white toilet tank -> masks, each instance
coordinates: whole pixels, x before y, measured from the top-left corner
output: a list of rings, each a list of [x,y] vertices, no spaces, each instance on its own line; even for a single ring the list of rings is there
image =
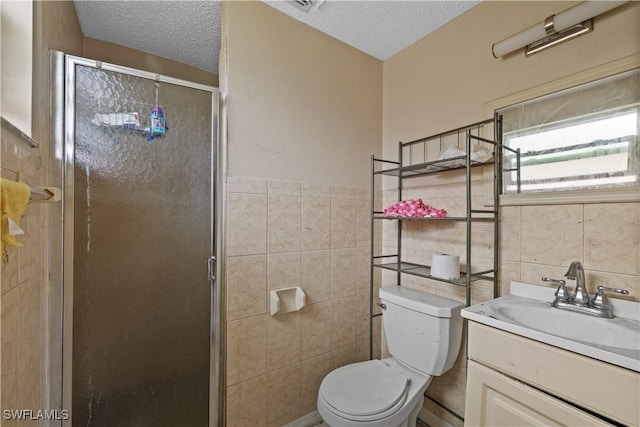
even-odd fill
[[[384,329],[389,351],[395,358],[417,370],[432,375],[440,375],[451,369],[457,357],[460,348],[462,332],[462,318],[460,314],[463,304],[459,302],[420,291],[399,286],[382,287],[379,292],[380,298],[387,307],[383,312],[383,319]]]

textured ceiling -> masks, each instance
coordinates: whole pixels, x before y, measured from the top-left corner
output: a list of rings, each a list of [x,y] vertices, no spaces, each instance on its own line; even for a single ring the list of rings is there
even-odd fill
[[[178,61],[217,74],[220,44],[221,3],[217,0],[201,1],[100,1],[76,0],[74,3],[84,36],[122,45]],[[287,1],[272,1],[263,1],[274,8],[378,59],[385,60],[475,6],[479,1],[441,1],[425,0],[420,1],[386,0],[373,1],[357,0],[334,0],[318,1],[309,13],[304,13]]]
[[[345,43],[381,60],[385,60],[480,3],[479,1],[437,1],[431,0],[413,1],[395,0],[373,1],[324,1],[307,13],[301,11],[287,1],[264,0],[265,3]]]
[[[161,56],[218,74],[221,22],[221,3],[216,1],[96,1],[76,0],[74,3],[84,36],[115,43]]]

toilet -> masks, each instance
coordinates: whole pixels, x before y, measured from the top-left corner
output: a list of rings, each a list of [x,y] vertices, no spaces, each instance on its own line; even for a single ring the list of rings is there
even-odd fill
[[[332,427],[362,426],[377,427],[414,427],[424,399],[424,393],[434,376],[439,376],[451,369],[458,355],[462,333],[462,318],[460,314],[463,304],[456,301],[400,286],[381,287],[379,294],[383,304],[383,323],[389,351],[391,357],[380,360],[372,360],[343,366],[329,373],[323,380],[319,390],[317,403],[318,411],[325,423]]]

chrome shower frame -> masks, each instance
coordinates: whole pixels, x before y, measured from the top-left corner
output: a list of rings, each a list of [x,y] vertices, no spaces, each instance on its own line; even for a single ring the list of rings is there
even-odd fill
[[[210,268],[211,304],[210,333],[210,352],[209,425],[225,425],[225,350],[226,346],[225,327],[225,271],[224,267],[225,251],[225,241],[226,147],[221,128],[224,124],[224,113],[218,88],[158,74],[80,57],[65,54],[58,51],[51,51],[52,86],[51,91],[52,142],[50,152],[50,183],[63,189],[63,200],[61,209],[50,209],[49,268],[49,284],[48,307],[50,326],[48,333],[48,389],[50,407],[72,411],[72,358],[73,338],[73,259],[74,213],[73,209],[74,191],[74,165],[75,69],[77,65],[110,71],[151,80],[210,92],[212,105],[211,160],[211,255]],[[71,426],[71,420],[62,420],[62,426]]]

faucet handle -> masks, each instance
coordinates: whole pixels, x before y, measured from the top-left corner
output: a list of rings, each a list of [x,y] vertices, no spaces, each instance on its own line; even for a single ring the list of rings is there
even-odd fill
[[[556,283],[560,285],[565,285],[566,283],[564,280],[558,279],[549,278],[545,277],[541,277],[541,280],[547,282]]]
[[[608,298],[606,296],[605,292],[611,292],[620,294],[624,295],[628,295],[630,291],[622,289],[610,288],[601,286],[597,286],[597,292],[592,301],[592,306],[599,308],[608,308],[609,306]]]
[[[610,287],[597,286],[598,295],[603,294],[605,293],[603,292],[612,292],[624,295],[628,295],[629,291],[625,289],[609,288]]]
[[[566,290],[565,286],[566,282],[564,280],[542,277],[541,280],[545,282],[557,283],[559,285],[555,293],[555,299],[554,303],[557,303],[559,301],[565,302],[569,302],[571,299],[569,292]]]

